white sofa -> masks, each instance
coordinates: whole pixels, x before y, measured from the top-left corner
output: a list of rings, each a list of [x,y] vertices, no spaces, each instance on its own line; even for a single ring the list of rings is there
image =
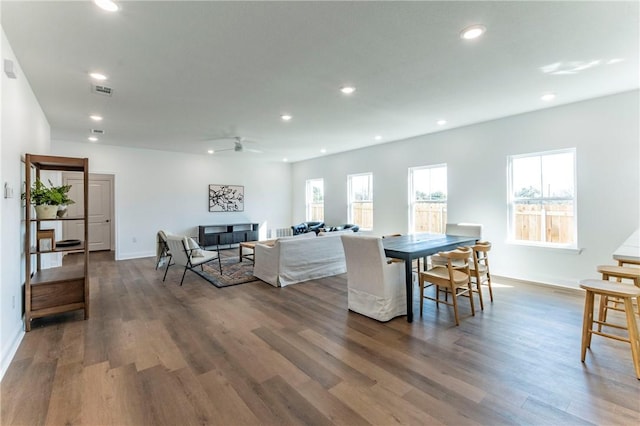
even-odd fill
[[[260,243],[256,244],[254,252],[254,276],[276,287],[281,287],[314,279],[346,273],[346,264],[344,250],[340,236],[346,233],[353,234],[351,230],[321,233],[317,236],[313,233],[307,233],[291,237],[278,238],[272,245]]]

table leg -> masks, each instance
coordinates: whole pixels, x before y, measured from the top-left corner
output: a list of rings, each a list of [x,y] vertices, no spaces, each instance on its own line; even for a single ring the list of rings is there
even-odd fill
[[[412,259],[405,259],[406,289],[407,316],[407,322],[411,323],[413,320],[413,296],[412,263]]]
[[[242,257],[243,252],[243,248],[241,244],[239,244],[239,262],[242,262],[243,255]]]

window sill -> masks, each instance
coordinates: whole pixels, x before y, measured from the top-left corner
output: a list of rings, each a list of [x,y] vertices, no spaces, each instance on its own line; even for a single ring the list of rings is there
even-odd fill
[[[550,245],[539,243],[508,240],[507,239],[506,244],[509,245],[538,249],[549,251],[553,251],[561,253],[576,254],[578,255],[582,253],[583,248],[571,247],[564,246]]]

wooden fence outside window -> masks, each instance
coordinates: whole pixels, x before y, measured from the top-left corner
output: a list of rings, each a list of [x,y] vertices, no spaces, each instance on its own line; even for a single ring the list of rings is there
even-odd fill
[[[310,213],[309,218],[308,216],[308,221],[324,221],[324,203],[310,203],[309,207]]]
[[[572,203],[562,204],[515,204],[514,236],[516,240],[525,241],[531,241],[567,244],[573,243],[575,238],[574,234],[575,224],[574,212]],[[447,203],[416,203],[414,220],[415,226],[415,232],[445,233],[447,220]],[[365,229],[373,229],[373,207],[371,203],[353,203],[354,223]]]
[[[565,203],[561,204],[515,204],[514,233],[515,240],[546,242],[552,243],[569,244],[574,242],[574,211],[572,203]]]

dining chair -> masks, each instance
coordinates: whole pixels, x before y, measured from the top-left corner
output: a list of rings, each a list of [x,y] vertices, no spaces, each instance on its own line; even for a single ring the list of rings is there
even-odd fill
[[[419,274],[420,300],[420,314],[423,315],[423,300],[427,299],[435,301],[437,308],[442,303],[453,307],[456,326],[459,326],[458,301],[458,296],[467,295],[469,299],[472,317],[475,315],[475,310],[473,298],[473,292],[471,284],[469,261],[472,255],[472,249],[469,247],[461,247],[451,251],[437,253],[441,258],[446,259],[446,265],[436,265]],[[441,289],[452,295],[451,302],[446,298],[441,300],[440,295]],[[424,293],[430,286],[435,286],[435,297],[428,296]]]
[[[208,263],[216,260],[218,261],[220,274],[222,274],[221,260],[218,249],[214,250],[204,250],[190,237],[178,235],[167,235],[167,244],[174,260],[174,264],[168,264],[162,281],[165,281],[169,267],[175,264],[185,267],[180,284],[182,286],[187,270],[191,270],[201,277],[208,281],[213,281],[203,271],[203,266]],[[200,266],[200,271],[195,269]]]
[[[400,263],[387,258],[380,237],[347,234],[341,236],[345,254],[347,270],[347,289],[348,309],[379,321],[388,321],[395,317],[407,314],[405,272],[404,262]]]
[[[477,242],[477,243],[471,247],[473,255],[473,262],[470,266],[470,270],[472,287],[475,291],[479,293],[479,298],[481,309],[484,309],[482,290],[482,286],[485,285],[489,288],[490,299],[493,303],[493,297],[491,277],[489,266],[488,252],[491,250],[491,243],[487,241]]]
[[[482,225],[473,223],[447,223],[445,226],[445,234],[448,235],[470,237],[476,238],[476,242],[482,238]],[[446,265],[446,259],[439,258],[437,254],[430,256],[430,262],[432,266],[439,265]]]
[[[421,258],[417,258],[412,261],[412,268],[415,273],[419,273],[421,269]],[[387,238],[403,236],[402,235],[401,233],[394,233],[396,234],[392,234],[384,235],[382,237],[383,239]],[[392,258],[388,258],[390,259],[394,262],[402,263],[405,261],[402,259]]]

